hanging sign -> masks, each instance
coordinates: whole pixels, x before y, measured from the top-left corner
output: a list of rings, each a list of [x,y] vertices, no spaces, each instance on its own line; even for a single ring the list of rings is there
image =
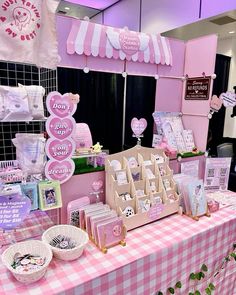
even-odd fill
[[[48,110],[51,115],[48,119],[46,123],[46,130],[50,138],[46,144],[46,153],[50,160],[47,163],[45,167],[45,174],[48,179],[53,180],[58,180],[61,184],[65,182],[70,179],[74,172],[75,167],[74,162],[70,159],[75,151],[76,144],[72,137],[74,134],[76,127],[76,122],[72,116],[75,112],[79,101],[79,95],[75,95],[68,93],[62,95],[58,92],[51,92],[47,97],[46,103]]]
[[[12,194],[4,195],[0,195],[0,229],[13,229],[23,222],[23,221],[29,213],[31,208],[31,202],[29,198],[27,197],[23,197],[18,193],[14,193]]]
[[[197,77],[195,78],[188,78],[186,81],[185,100],[207,100],[209,99],[209,95],[210,87],[211,77]]]
[[[234,107],[236,104],[236,94],[230,91],[225,92],[227,93],[223,93],[220,95],[220,99],[223,101],[223,105],[226,107]]]
[[[133,118],[131,122],[131,128],[135,136],[140,136],[145,130],[147,126],[147,122],[146,119],[142,118],[138,120],[137,118]]]

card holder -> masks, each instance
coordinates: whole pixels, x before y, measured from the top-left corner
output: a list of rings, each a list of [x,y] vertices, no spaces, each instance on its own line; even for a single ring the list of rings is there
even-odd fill
[[[127,171],[126,169],[121,169],[123,170],[119,170],[115,171],[115,179],[117,184],[120,185],[128,184],[128,180]]]
[[[133,168],[129,168],[128,171],[128,177],[129,181],[135,181],[133,182],[139,181],[143,179],[142,170],[140,166],[139,167]]]
[[[179,200],[179,196],[175,190],[174,189],[170,189],[172,190],[166,191],[166,203],[171,203],[178,202]]]
[[[151,197],[149,195],[145,195],[141,197],[137,197],[136,200],[136,202],[137,214],[144,213],[148,212],[151,208],[152,203],[151,201]]]

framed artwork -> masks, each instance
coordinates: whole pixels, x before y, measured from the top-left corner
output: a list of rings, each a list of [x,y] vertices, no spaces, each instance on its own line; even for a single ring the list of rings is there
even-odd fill
[[[60,186],[60,182],[58,181],[42,181],[44,182],[39,182],[38,186],[39,194],[39,208],[44,211],[58,208],[62,207],[61,192]]]
[[[203,216],[201,215],[207,214],[207,202],[204,190],[204,185],[202,180],[195,180],[197,181],[193,181],[188,184],[188,193],[190,208],[192,217]]]

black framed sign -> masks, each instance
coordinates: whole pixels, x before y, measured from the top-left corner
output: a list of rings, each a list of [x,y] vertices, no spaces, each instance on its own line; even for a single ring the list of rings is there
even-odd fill
[[[194,78],[189,78],[186,80],[185,99],[186,100],[208,100],[209,98],[210,85],[211,77],[196,77]]]

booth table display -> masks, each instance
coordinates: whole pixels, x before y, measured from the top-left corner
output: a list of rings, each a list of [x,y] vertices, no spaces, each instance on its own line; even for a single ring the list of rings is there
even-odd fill
[[[160,290],[165,294],[166,289],[178,281],[182,281],[182,287],[177,294],[188,294],[189,288],[189,273],[198,271],[203,263],[207,264],[209,272],[215,268],[229,252],[236,240],[236,213],[228,208],[224,208],[213,214],[211,218],[203,217],[197,222],[192,220],[188,217],[182,216],[176,214],[134,230],[128,233],[126,247],[112,247],[107,254],[103,254],[93,245],[89,244],[83,256],[75,261],[65,263],[54,258],[49,267],[45,277],[37,283],[25,286],[15,280],[6,268],[0,263],[0,294],[55,294],[66,295],[119,294],[134,295],[153,294]],[[236,293],[236,283],[235,279],[236,265],[233,260],[218,276],[209,280],[217,287],[213,295],[232,295]],[[197,289],[205,295],[206,281],[201,280]]]

